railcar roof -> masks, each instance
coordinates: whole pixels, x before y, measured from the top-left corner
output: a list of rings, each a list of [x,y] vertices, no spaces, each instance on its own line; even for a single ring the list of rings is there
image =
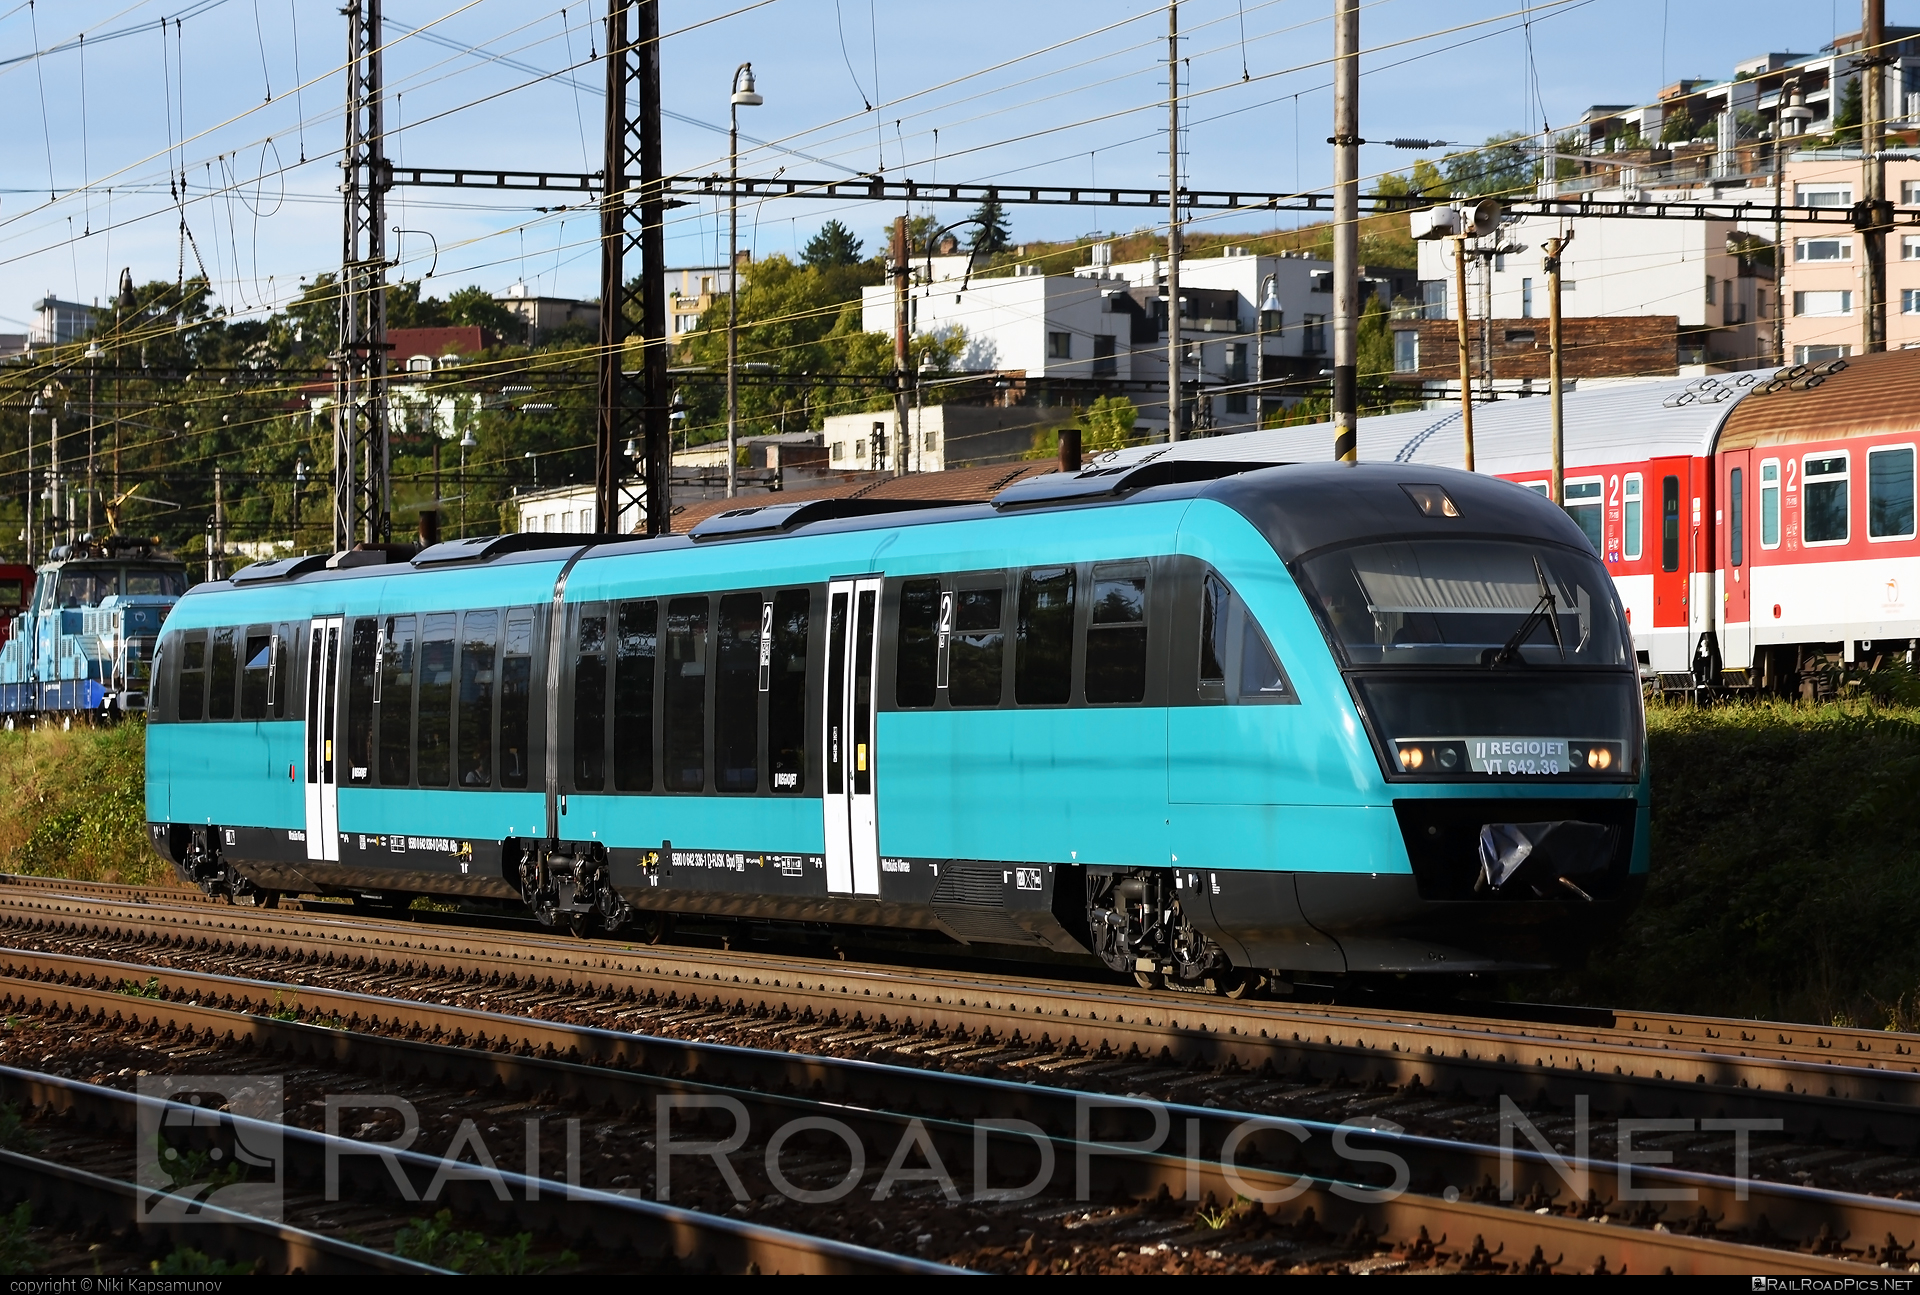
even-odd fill
[[[1706,378],[1638,379],[1569,393],[1563,398],[1565,449],[1568,465],[1620,463],[1664,455],[1702,456],[1710,453],[1726,419],[1752,388],[1772,375],[1764,371]],[[1544,396],[1479,404],[1474,411],[1476,469],[1482,473],[1509,474],[1547,470],[1550,461],[1551,403]],[[1464,441],[1458,405],[1447,408],[1362,418],[1357,427],[1361,461],[1463,467]],[[1331,422],[1183,441],[1165,452],[1176,457],[1261,462],[1309,462],[1330,459],[1334,440]],[[1152,446],[1119,451],[1115,463],[1152,452]]]
[[[1739,403],[1722,432],[1719,448],[1729,450],[1856,437],[1920,433],[1920,351],[1897,350],[1848,358],[1839,372],[1810,372],[1799,382],[1770,383]]]

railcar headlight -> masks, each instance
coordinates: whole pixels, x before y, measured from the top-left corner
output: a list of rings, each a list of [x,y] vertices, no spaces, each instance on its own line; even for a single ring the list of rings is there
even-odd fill
[[[1423,748],[1416,745],[1406,745],[1398,748],[1398,755],[1402,768],[1407,771],[1417,771],[1424,765],[1426,758]]]
[[[1587,762],[1590,767],[1599,770],[1607,770],[1613,763],[1613,755],[1609,746],[1597,745],[1589,749],[1587,756]]]
[[[1437,752],[1438,762],[1444,770],[1453,771],[1458,767],[1460,759],[1460,753],[1458,749],[1451,745],[1439,747]]]

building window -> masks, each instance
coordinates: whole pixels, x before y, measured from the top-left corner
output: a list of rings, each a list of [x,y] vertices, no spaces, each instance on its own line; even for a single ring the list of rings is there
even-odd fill
[[[845,442],[833,442],[830,447],[830,458],[834,460],[839,460],[845,458]]]
[[[1803,494],[1803,535],[1807,545],[1845,544],[1849,536],[1848,495],[1848,454],[1844,453],[1808,456],[1802,464]]]
[[[1807,207],[1848,207],[1852,205],[1851,187],[1847,185],[1819,184],[1796,184],[1796,205]]]
[[[1422,301],[1420,317],[1427,319],[1447,319],[1447,286],[1444,281],[1434,280],[1421,282]]]
[[[1902,289],[1901,294],[1901,313],[1911,315],[1920,313],[1920,290],[1912,289]]]
[[[1093,362],[1093,377],[1117,377],[1116,337],[1112,335],[1099,335],[1094,337]]]
[[[1066,360],[1071,358],[1071,332],[1049,332],[1047,336],[1047,355],[1050,360]]]
[[[1394,372],[1405,373],[1417,372],[1420,368],[1419,345],[1419,333],[1409,328],[1393,333],[1394,353]]]
[[[1303,353],[1309,355],[1325,354],[1327,348],[1325,326],[1326,316],[1309,314],[1304,317],[1303,334]]]
[[[1909,180],[1902,183],[1901,190],[1901,205],[1913,206],[1920,205],[1920,181]]]
[[[1847,344],[1800,345],[1794,348],[1794,364],[1817,364],[1836,359],[1847,358],[1851,353],[1851,346]]]
[[[854,441],[854,448],[853,457],[856,461],[866,458],[866,441],[863,437]]]
[[[1755,296],[1755,315],[1757,319],[1765,319],[1769,318],[1765,291],[1756,289]]]
[[[1248,379],[1248,346],[1244,343],[1237,343],[1226,346],[1226,381],[1234,383],[1245,383]]]
[[[1522,318],[1533,318],[1533,280],[1529,277],[1523,277],[1521,281],[1521,307],[1520,314]]]
[[[1710,274],[1705,277],[1705,303],[1711,305],[1716,303],[1716,286],[1715,277]]]
[[[1796,316],[1815,317],[1835,317],[1851,315],[1852,290],[1827,290],[1823,291],[1794,291],[1793,296],[1793,312]]]
[[[1317,293],[1331,293],[1333,289],[1332,278],[1332,271],[1311,271],[1309,277],[1310,291]]]
[[[1852,259],[1852,238],[1805,238],[1796,240],[1795,249],[1796,262],[1847,261]]]
[[[1908,260],[1920,260],[1920,236],[1906,235],[1901,238],[1901,259]]]

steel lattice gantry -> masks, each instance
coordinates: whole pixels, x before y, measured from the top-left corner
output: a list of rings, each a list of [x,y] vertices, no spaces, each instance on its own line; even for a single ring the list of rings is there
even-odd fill
[[[335,369],[334,505],[333,536],[336,551],[350,549],[356,542],[381,543],[391,539],[387,389],[385,195],[393,180],[383,152],[381,0],[350,0],[343,11],[349,22],[345,153],[343,159],[344,230]]]
[[[596,471],[596,528],[605,534],[631,529],[635,517],[643,533],[663,534],[670,522],[670,435],[665,293],[659,38],[659,0],[608,0],[605,148],[601,211],[602,249]],[[628,253],[638,251],[641,273],[629,278]]]

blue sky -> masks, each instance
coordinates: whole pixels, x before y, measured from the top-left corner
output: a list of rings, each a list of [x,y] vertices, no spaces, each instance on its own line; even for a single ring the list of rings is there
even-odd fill
[[[282,302],[341,256],[338,184],[345,21],[327,0],[44,0],[31,7],[0,0],[0,331],[18,330],[43,292],[88,301],[109,295],[123,265],[143,281],[205,266],[228,310],[250,314]],[[663,59],[668,167],[691,174],[725,171],[728,80],[737,62],[752,61],[766,105],[741,111],[744,174],[826,177],[875,169],[928,181],[1164,184],[1165,8],[1141,3],[875,0],[665,1]],[[1362,134],[1478,141],[1496,131],[1565,125],[1594,102],[1641,102],[1679,76],[1728,77],[1735,60],[1771,50],[1811,51],[1858,25],[1858,5],[1751,0],[1738,5],[1678,0],[1573,0],[1522,7],[1517,0],[1373,0],[1362,9]],[[390,155],[403,165],[598,170],[603,3],[555,5],[543,0],[387,0]],[[1324,187],[1329,173],[1331,0],[1189,0],[1181,5],[1185,88],[1192,87],[1187,178],[1201,187],[1268,189]],[[533,210],[553,197],[400,189],[389,200],[407,279],[428,275],[428,293],[478,283],[495,292],[522,278],[542,294],[597,294],[593,212]],[[742,207],[742,241],[764,254],[790,251],[834,215],[874,247],[893,210],[808,199]],[[1146,225],[1148,212],[1104,209],[1014,209],[1015,238],[1058,238]],[[673,264],[705,264],[724,254],[725,210],[707,202],[674,212],[668,246]],[[1409,165],[1415,155],[1374,146],[1363,150],[1364,175]],[[187,177],[185,251],[168,171]],[[1889,23],[1920,19],[1896,2]]]

